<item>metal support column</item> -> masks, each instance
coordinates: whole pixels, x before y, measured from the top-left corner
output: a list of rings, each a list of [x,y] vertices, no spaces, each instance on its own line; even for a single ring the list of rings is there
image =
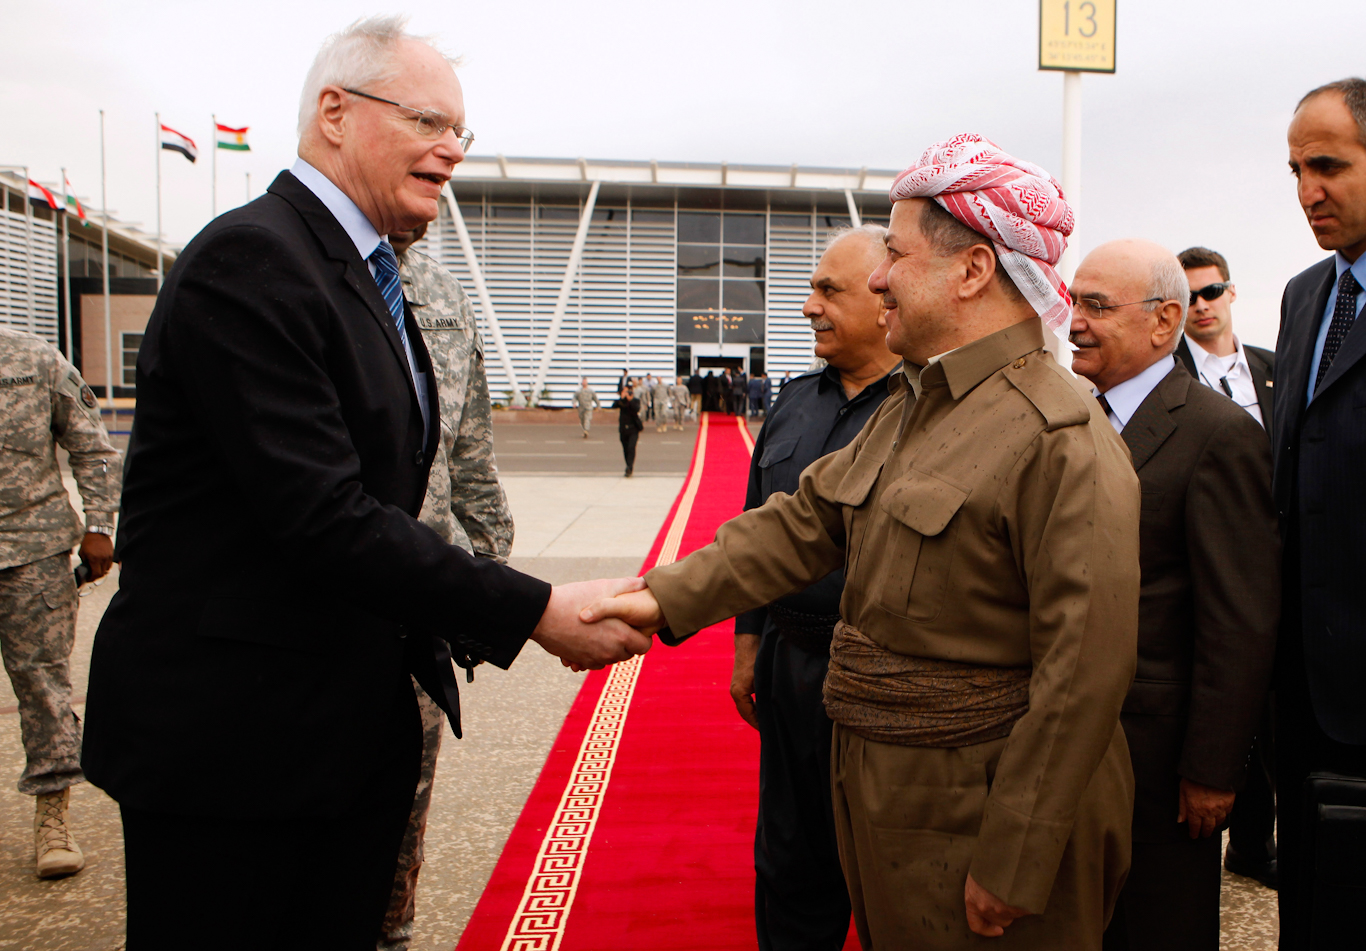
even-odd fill
[[[478,298],[496,350],[513,393],[513,406],[524,406],[525,402],[511,357],[495,313],[491,296],[458,202],[448,184],[443,195],[447,201],[462,250],[468,263]]]
[[[861,227],[861,218],[851,189],[845,189],[844,192],[847,202],[852,224],[856,228]]]
[[[601,182],[594,180],[585,203],[546,338],[539,366],[533,380],[529,399],[533,405],[539,402],[539,395],[544,385],[555,350],[575,275],[580,264]]]

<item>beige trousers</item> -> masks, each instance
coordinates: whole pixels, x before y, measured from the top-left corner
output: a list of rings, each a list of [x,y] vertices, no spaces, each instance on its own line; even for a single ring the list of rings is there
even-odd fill
[[[1000,938],[981,937],[968,930],[964,900],[965,884],[991,782],[1005,739],[957,749],[906,747],[866,740],[836,723],[832,743],[831,777],[837,841],[860,941],[865,951],[989,948],[1004,951],[1097,951],[1129,866],[1132,786],[1128,756],[1121,731],[1092,779],[1079,811],[1044,913],[1017,919]]]

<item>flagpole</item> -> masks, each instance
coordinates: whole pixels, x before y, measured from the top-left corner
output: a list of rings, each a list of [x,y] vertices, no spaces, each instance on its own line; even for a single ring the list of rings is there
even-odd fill
[[[109,215],[107,205],[107,184],[106,167],[104,110],[100,109],[100,120],[101,191],[103,222],[102,261],[104,308],[104,330],[106,405],[113,412],[114,388],[112,366],[112,332],[109,264]]]
[[[216,217],[216,198],[217,138],[217,129],[216,114],[211,116],[212,124],[212,135],[210,141],[210,146],[212,150],[212,186],[213,192],[211,206],[211,220]]]
[[[66,345],[66,359],[74,364],[74,351],[72,321],[72,307],[70,290],[68,208],[67,193],[68,189],[66,171],[64,166],[61,171],[63,181],[62,230],[62,255],[63,261],[62,290],[65,303],[64,326]]]
[[[36,333],[35,267],[34,263],[32,202],[30,198],[30,168],[24,165],[24,205],[26,213],[27,271],[28,291],[28,329],[30,333]]]
[[[161,177],[161,125],[158,111],[155,115],[156,181],[156,237],[157,257],[156,262],[157,290],[160,291],[163,279],[162,228]]]

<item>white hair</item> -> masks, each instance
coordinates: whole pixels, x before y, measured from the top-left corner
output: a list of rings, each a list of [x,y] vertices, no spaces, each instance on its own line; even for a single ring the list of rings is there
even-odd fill
[[[866,223],[855,227],[845,226],[832,229],[827,235],[825,250],[828,250],[845,237],[855,234],[863,235],[880,246],[884,244],[888,231],[886,227],[872,223]]]
[[[415,35],[406,32],[407,17],[399,15],[363,17],[325,40],[306,76],[300,101],[298,124],[298,132],[301,137],[311,125],[317,114],[318,99],[323,88],[329,85],[362,90],[393,78],[397,71],[395,53],[399,44],[406,40],[420,42],[436,49],[433,37]],[[458,59],[443,55],[452,66],[459,65]]]
[[[1187,310],[1187,302],[1190,296],[1190,286],[1181,263],[1175,255],[1168,254],[1161,257],[1153,263],[1150,288],[1147,297],[1160,299],[1160,301],[1147,305],[1146,310],[1154,311],[1165,303],[1174,300],[1181,305],[1181,322],[1172,338],[1172,351],[1179,344],[1184,327]]]

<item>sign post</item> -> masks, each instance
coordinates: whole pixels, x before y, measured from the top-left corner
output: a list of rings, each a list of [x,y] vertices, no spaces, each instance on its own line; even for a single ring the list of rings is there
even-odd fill
[[[1063,71],[1063,139],[1061,180],[1063,191],[1081,224],[1081,80],[1083,72],[1115,73],[1116,0],[1040,0],[1039,70]],[[1078,231],[1074,231],[1059,266],[1062,279],[1070,285],[1079,261]]]

